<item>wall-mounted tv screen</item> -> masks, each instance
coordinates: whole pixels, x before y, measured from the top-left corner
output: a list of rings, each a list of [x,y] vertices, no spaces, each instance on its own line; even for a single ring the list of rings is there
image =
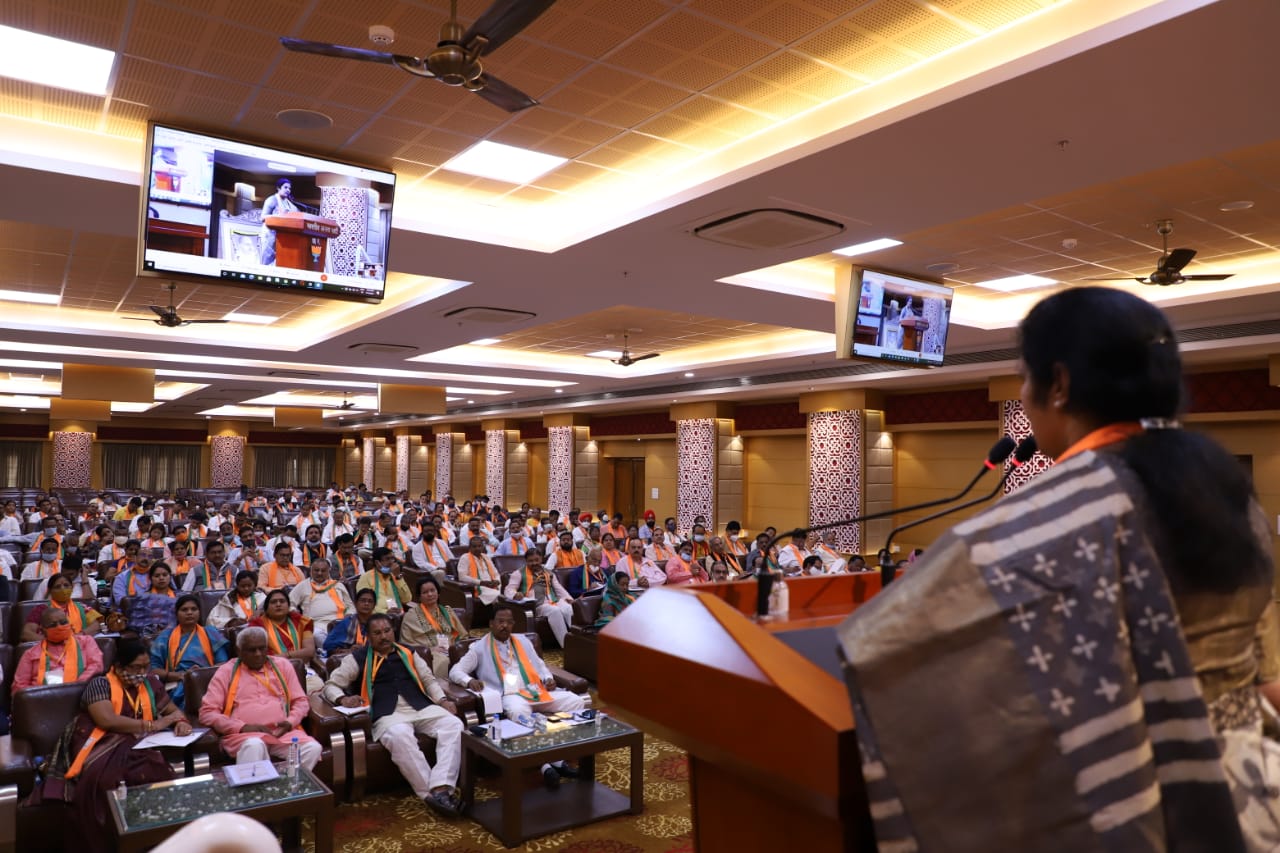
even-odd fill
[[[944,358],[954,289],[940,284],[903,275],[853,267],[849,275],[847,291],[838,295],[836,325],[840,358],[866,358],[930,366],[942,365]]]
[[[383,299],[396,176],[391,172],[153,123],[147,137],[138,274],[307,291],[311,294],[375,302]]]

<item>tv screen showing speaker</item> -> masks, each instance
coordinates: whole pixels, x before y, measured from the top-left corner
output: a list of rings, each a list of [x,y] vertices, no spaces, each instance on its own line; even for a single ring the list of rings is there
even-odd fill
[[[375,302],[383,299],[395,185],[394,173],[345,162],[153,123],[148,130],[138,274],[307,291],[311,294]]]
[[[844,330],[841,337],[842,357],[866,358],[930,366],[942,365],[944,358],[954,289],[940,284],[906,276],[853,267],[843,323],[837,321],[837,328]]]

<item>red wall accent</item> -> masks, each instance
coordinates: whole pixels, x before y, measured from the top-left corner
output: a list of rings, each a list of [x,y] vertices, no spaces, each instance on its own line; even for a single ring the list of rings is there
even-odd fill
[[[208,437],[207,430],[197,429],[152,428],[144,427],[127,427],[100,425],[96,431],[98,441],[143,441],[161,443],[205,443]]]
[[[965,390],[891,395],[885,399],[885,419],[887,425],[981,421],[992,421],[1000,419],[999,404],[988,400],[988,389],[982,388]]]
[[[632,435],[674,435],[676,431],[676,423],[669,418],[667,411],[625,413],[617,415],[606,415],[592,416],[590,424],[590,433],[593,438]]]
[[[0,424],[0,438],[21,438],[48,439],[50,431],[48,425],[32,424]]]
[[[485,441],[486,437],[484,431],[479,423],[472,423],[464,425],[464,434],[466,442]]]
[[[1271,386],[1268,368],[1224,372],[1193,374],[1186,377],[1188,411],[1194,413],[1276,410],[1280,409],[1280,387]]]
[[[801,429],[807,428],[807,416],[799,411],[799,401],[750,405],[741,403],[734,408],[735,428],[738,432],[768,430]]]
[[[314,446],[340,446],[342,436],[337,433],[313,432],[304,431],[294,432],[277,432],[255,431],[251,430],[248,435],[248,444]]]
[[[546,426],[539,420],[530,420],[520,422],[519,429],[521,440],[540,439],[547,439],[549,434]]]

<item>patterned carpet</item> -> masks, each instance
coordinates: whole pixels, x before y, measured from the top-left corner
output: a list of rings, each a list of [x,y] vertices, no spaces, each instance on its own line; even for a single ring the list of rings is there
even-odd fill
[[[688,762],[684,752],[661,740],[646,735],[644,748],[645,776],[645,811],[641,816],[628,815],[532,840],[513,850],[552,853],[693,853],[692,826],[689,803]],[[335,850],[339,853],[481,853],[507,849],[489,832],[465,817],[456,821],[440,818],[406,790],[369,796],[359,803],[341,805],[336,814]],[[598,754],[596,764],[596,780],[620,792],[629,793],[630,752],[624,749]],[[496,779],[479,779],[476,799],[496,798]],[[551,650],[544,656],[549,665],[560,666],[561,654]]]

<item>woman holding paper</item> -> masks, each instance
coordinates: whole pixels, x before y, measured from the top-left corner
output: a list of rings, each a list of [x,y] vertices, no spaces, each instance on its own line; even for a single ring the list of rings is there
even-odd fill
[[[199,601],[195,595],[184,595],[177,599],[175,607],[177,624],[161,633],[152,643],[150,657],[153,674],[161,680],[177,707],[184,707],[183,673],[192,668],[216,666],[228,660],[227,641],[216,629],[203,626]]]
[[[108,798],[121,781],[133,786],[169,780],[174,775],[163,755],[158,750],[133,748],[142,737],[171,728],[179,737],[191,734],[191,726],[181,710],[174,705],[158,679],[149,674],[150,660],[146,646],[140,641],[126,637],[119,642],[117,658],[107,675],[90,679],[81,700],[81,710],[60,739],[49,762],[45,778],[33,795],[34,800],[55,799],[73,804],[77,818],[65,822],[69,841],[74,840],[76,849],[94,851],[109,849],[111,834],[104,828],[109,825]]]
[[[418,582],[417,606],[411,608],[402,621],[401,628],[401,642],[408,646],[425,646],[431,650],[431,667],[437,678],[447,679],[449,667],[449,647],[468,633],[451,607],[439,604],[439,586],[434,577],[427,575]]]

